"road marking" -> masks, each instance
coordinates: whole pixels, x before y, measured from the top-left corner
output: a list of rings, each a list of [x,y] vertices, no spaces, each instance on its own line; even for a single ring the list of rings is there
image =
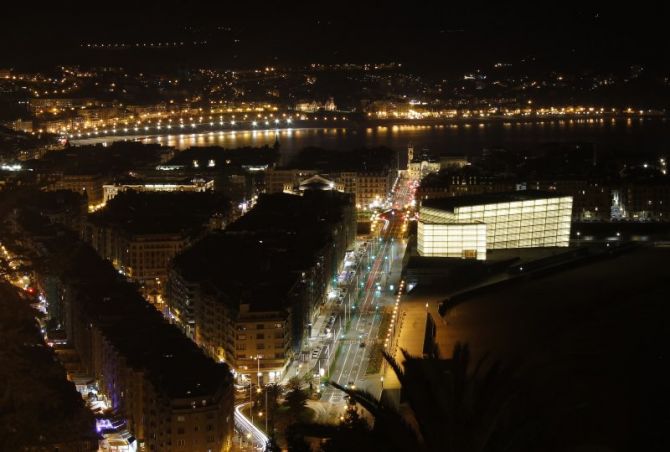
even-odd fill
[[[377,285],[385,277],[385,284],[392,280],[394,273],[392,269],[395,261],[399,260],[401,252],[393,254],[395,245],[406,245],[405,241],[391,241],[399,234],[400,226],[400,216],[396,215],[384,234],[381,245],[367,275],[365,283],[363,296],[358,299],[359,307],[352,317],[352,326],[349,335],[353,334],[355,338],[347,337],[340,339],[339,346],[347,345],[347,349],[338,375],[335,381],[340,384],[348,385],[349,381],[358,382],[361,370],[371,360],[366,355],[369,347],[360,347],[361,339],[372,345],[372,335],[378,322],[378,318],[381,325],[381,313],[377,316],[378,311],[373,309]],[[332,389],[328,399],[331,403],[340,403],[342,395],[339,391]],[[396,192],[396,198],[406,198],[410,191],[402,189],[400,193]],[[388,272],[385,271],[386,263],[384,258],[388,256]],[[351,347],[355,345],[355,351],[351,354]],[[342,381],[345,373],[347,373],[346,381]],[[350,379],[355,371],[355,380]]]

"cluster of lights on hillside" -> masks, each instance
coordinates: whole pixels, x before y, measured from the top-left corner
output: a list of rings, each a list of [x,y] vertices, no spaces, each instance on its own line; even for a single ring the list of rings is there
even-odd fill
[[[434,119],[476,118],[515,117],[550,117],[573,116],[614,116],[623,115],[630,116],[637,115],[641,116],[658,114],[655,110],[634,109],[630,108],[622,109],[598,107],[568,106],[569,107],[517,108],[510,109],[494,107],[483,109],[458,109],[436,110],[421,106],[414,102],[410,102],[408,107],[400,106],[393,108],[380,110],[366,113],[369,119],[402,119],[411,120]]]

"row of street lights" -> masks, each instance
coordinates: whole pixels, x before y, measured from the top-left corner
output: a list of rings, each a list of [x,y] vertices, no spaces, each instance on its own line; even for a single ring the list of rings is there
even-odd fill
[[[388,328],[387,334],[384,345],[388,352],[390,350],[389,346],[391,341],[395,339],[395,328],[398,318],[399,305],[402,293],[405,285],[405,281],[403,279],[400,283],[397,297],[394,305],[392,318]],[[393,333],[393,339],[391,337]]]
[[[167,130],[171,130],[173,127],[183,129],[188,126],[193,129],[203,125],[208,125],[213,128],[217,123],[220,127],[226,125],[223,121],[216,123],[212,122],[206,123],[198,123],[192,122],[189,124],[181,123],[173,126],[172,124],[163,125],[159,123],[155,125],[129,127],[105,129],[95,129],[91,131],[79,131],[67,133],[70,138],[80,138],[84,136],[103,135],[107,134],[128,133],[132,131],[137,132],[143,131],[146,132],[153,130],[159,131],[163,129]],[[254,128],[259,126],[259,121],[252,121],[251,124]],[[280,120],[276,119],[273,121],[275,126],[280,126]],[[285,121],[287,125],[293,124],[291,119],[286,119]],[[266,126],[270,126],[271,122],[267,120],[262,123]],[[229,121],[230,126],[234,126],[238,123],[235,121]]]
[[[257,355],[255,358],[257,362],[257,384],[256,393],[259,394],[261,393],[261,378],[263,374],[260,370],[260,360],[264,357],[261,355]],[[250,415],[252,424],[253,424],[254,406],[252,390],[251,378],[249,381],[250,407]],[[267,390],[265,391],[265,430],[268,434],[268,397]],[[259,417],[263,417],[264,413],[261,409],[259,412]]]

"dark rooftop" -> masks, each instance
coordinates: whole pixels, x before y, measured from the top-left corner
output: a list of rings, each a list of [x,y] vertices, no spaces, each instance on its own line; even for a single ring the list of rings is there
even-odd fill
[[[340,171],[367,172],[374,172],[388,170],[394,167],[397,161],[397,153],[391,149],[384,147],[354,149],[349,151],[336,151],[313,147],[308,147],[299,152],[289,163],[285,168],[290,169],[302,169],[315,170],[326,173]]]
[[[244,147],[229,149],[216,146],[208,147],[193,147],[178,153],[169,163],[173,165],[179,165],[192,166],[194,160],[198,162],[198,166],[203,169],[208,168],[210,160],[214,161],[215,166],[209,169],[216,171],[220,171],[225,168],[236,167],[240,167],[244,165],[273,165],[279,160],[279,153],[277,149],[273,149],[266,145],[262,147]]]
[[[229,376],[226,365],[217,364],[209,358],[190,340],[175,327],[167,322],[156,309],[149,305],[139,294],[134,286],[120,279],[111,264],[102,260],[89,246],[80,244],[71,255],[70,278],[77,281],[80,296],[85,298],[84,308],[96,326],[102,330],[103,334],[126,359],[131,368],[146,371],[156,391],[172,398],[213,395]],[[92,273],[96,276],[88,277]]]
[[[308,190],[301,196],[280,193],[262,195],[253,209],[230,226],[228,231],[252,231],[259,232],[263,230],[274,231],[288,231],[308,233],[316,228],[323,229],[318,225],[327,226],[340,219],[342,215],[342,209],[352,202],[351,195],[332,191],[320,191]]]
[[[43,247],[47,252],[47,262],[51,262],[52,272],[74,288],[83,308],[84,313],[126,360],[130,367],[146,373],[157,392],[171,398],[185,398],[195,396],[212,396],[229,381],[230,374],[227,365],[216,363],[205,355],[194,343],[166,321],[159,312],[145,301],[138,292],[136,287],[122,278],[109,262],[104,260],[89,246],[66,231],[53,231],[57,226],[49,225],[50,234],[41,239]],[[29,224],[31,236],[42,235],[43,226]]]
[[[285,298],[290,288],[299,281],[301,272],[306,270],[316,263],[319,253],[332,237],[334,225],[343,219],[343,209],[352,205],[350,196],[337,192],[309,192],[302,196],[283,194],[263,195],[252,210],[227,228],[225,232],[212,233],[174,258],[174,265],[186,280],[206,283],[215,288],[228,300],[233,300],[239,306],[240,301],[250,303],[251,310],[276,310],[287,306]]]
[[[213,232],[190,248],[177,256],[174,261],[175,266],[183,277],[190,281],[204,283],[210,290],[219,295],[221,300],[230,303],[233,309],[239,309],[239,305],[248,303],[252,311],[269,311],[280,310],[288,307],[286,297],[289,290],[299,279],[298,270],[302,264],[300,257],[290,249],[295,242],[292,238],[261,239],[251,236],[235,236],[221,232]]]
[[[51,449],[50,445],[70,443],[74,447],[75,442],[81,440],[97,444],[94,419],[73,384],[68,381],[65,369],[55,358],[52,349],[45,344],[35,320],[36,313],[25,300],[20,299],[16,288],[0,281],[0,354],[2,362],[0,369],[0,379],[3,383],[3,408],[0,412],[0,450],[27,450],[32,446],[39,446],[39,450]]]
[[[162,161],[165,156],[170,154],[171,150],[159,145],[130,142],[115,142],[106,147],[101,145],[84,146],[48,152],[42,159],[30,161],[25,165],[35,170],[45,172],[52,171],[75,175],[104,175],[119,174],[145,166],[154,166]]]
[[[431,303],[431,311],[436,319],[438,347],[447,357],[456,342],[469,343],[473,362],[486,355],[489,363],[498,359],[518,375],[526,403],[531,404],[523,411],[528,421],[538,421],[534,435],[540,443],[531,450],[618,450],[655,449],[646,446],[667,423],[668,415],[665,407],[668,391],[667,349],[670,342],[668,323],[667,282],[670,277],[670,250],[662,248],[630,247],[625,251],[550,272],[540,272],[490,290],[473,292],[440,320]],[[426,302],[424,298],[414,301],[422,311]],[[562,434],[555,434],[558,424]]]
[[[90,216],[90,221],[95,224],[104,224],[116,227],[130,234],[196,233],[203,230],[213,215],[219,215],[226,217],[230,212],[230,201],[222,194],[209,191],[205,192],[137,192],[130,190],[120,193],[108,202],[104,208]]]

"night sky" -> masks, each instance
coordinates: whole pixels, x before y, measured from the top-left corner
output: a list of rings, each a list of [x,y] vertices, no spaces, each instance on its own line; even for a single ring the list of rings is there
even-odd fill
[[[614,69],[639,64],[662,71],[668,71],[667,5],[614,6],[612,1],[607,7],[566,2],[538,3],[534,8],[508,2],[504,5],[487,5],[482,2],[467,6],[453,6],[451,2],[403,2],[313,2],[309,4],[285,2],[242,2],[169,1],[131,2],[124,1],[87,3],[67,2],[47,6],[16,2],[3,8],[1,35],[4,49],[0,54],[0,64],[15,67],[64,63],[87,64],[122,62],[128,64],[163,60],[185,65],[227,67],[325,62],[397,61],[420,69],[444,71],[469,69],[499,61],[515,62],[524,58],[536,58],[537,64],[563,65],[566,69]],[[80,46],[90,43],[141,42],[155,41],[185,41],[193,46],[187,51],[163,51],[160,56],[123,51],[89,50]]]

